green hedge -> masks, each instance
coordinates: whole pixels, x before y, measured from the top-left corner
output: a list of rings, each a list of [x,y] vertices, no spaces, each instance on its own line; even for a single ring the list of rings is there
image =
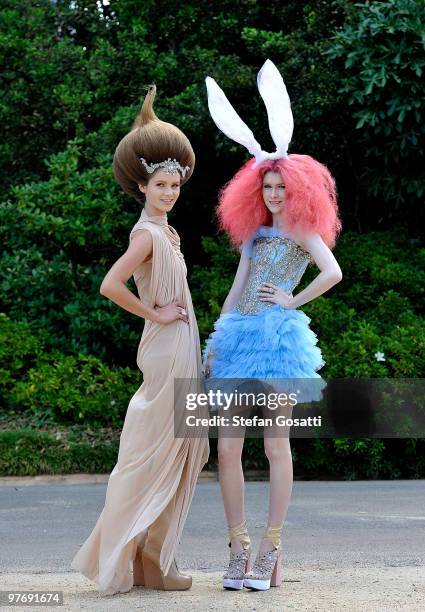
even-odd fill
[[[105,426],[120,427],[130,399],[142,382],[142,376],[138,368],[111,368],[94,356],[78,355],[66,355],[56,350],[45,353],[45,334],[32,332],[28,323],[11,321],[4,313],[0,313],[0,389],[3,400],[3,412],[11,414],[24,412],[32,417],[33,422],[41,424],[46,423],[75,424],[82,423],[96,427]]]
[[[48,427],[47,432],[15,433],[2,432],[3,474],[55,473],[56,469],[66,471],[108,470],[115,461],[118,441],[109,441],[107,447],[87,449],[82,430],[74,434],[66,451],[60,450],[56,439],[49,434],[58,424],[93,428],[110,427],[118,433],[130,399],[143,380],[135,363],[136,345],[127,338],[126,343],[134,348],[133,367],[111,366],[96,356],[72,352],[71,331],[66,329],[56,340],[66,344],[68,354],[52,347],[50,316],[59,316],[45,308],[43,320],[25,321],[12,320],[6,313],[0,313],[0,389],[2,400],[2,414],[10,419],[23,417],[35,427]],[[343,271],[343,280],[327,294],[302,307],[311,318],[311,327],[316,333],[327,365],[320,371],[324,377],[421,377],[425,364],[425,335],[423,323],[425,272],[425,250],[401,231],[364,234],[344,233],[334,251]],[[334,440],[293,440],[292,445],[297,473],[305,477],[360,478],[424,477],[424,440],[349,440],[341,438]],[[229,249],[226,240],[222,237],[218,239],[207,238],[203,240],[210,266],[196,268],[189,278],[202,339],[210,332],[232,281],[237,263],[237,255]],[[248,439],[245,444],[245,467],[267,469],[261,440]],[[307,272],[299,289],[306,285],[318,271],[312,266]],[[63,461],[55,461],[51,448],[64,455]],[[216,460],[215,441],[211,440],[211,461]],[[376,357],[375,353],[383,353],[384,362]]]
[[[0,432],[0,476],[31,476],[43,474],[62,474],[83,472],[94,473],[103,473],[111,470],[116,461],[118,450],[118,442],[112,443],[106,443],[102,441],[95,445],[91,445],[80,441],[59,441],[52,435],[44,431],[22,430]]]
[[[412,243],[399,231],[368,234],[364,236],[348,233],[341,238],[335,253],[343,271],[343,281],[325,295],[302,307],[311,320],[310,326],[317,334],[326,364],[320,373],[325,377],[420,377],[425,370],[425,330],[423,324],[425,273],[425,250]],[[76,352],[70,355],[51,348],[51,326],[12,320],[4,313],[0,315],[0,388],[4,407],[9,410],[28,410],[41,422],[84,423],[96,425],[119,425],[131,396],[141,383],[141,375],[135,363],[130,367],[111,366],[97,357]],[[237,257],[228,247],[224,239],[214,240],[209,238],[203,242],[211,261],[209,268],[196,269],[190,280],[202,339],[210,332],[232,281]],[[307,273],[300,288],[309,282],[317,271],[312,267]],[[128,346],[134,346],[134,362],[137,347],[127,338]],[[52,316],[60,316],[46,311],[45,320]],[[64,333],[56,340],[64,342]],[[378,361],[377,353],[384,354]]]
[[[336,439],[291,439],[291,446],[294,469],[294,477],[305,480],[314,479],[342,479],[346,480],[363,479],[393,479],[408,478],[417,479],[425,477],[425,439],[366,439],[356,440],[345,438]],[[247,439],[244,445],[244,467],[254,469],[267,470],[269,466],[263,451],[263,439]]]
[[[65,428],[52,427],[39,430],[24,425],[10,424],[10,430],[4,430],[4,422],[0,432],[0,476],[31,476],[44,474],[89,473],[109,473],[117,461],[120,429],[104,429],[91,430],[81,426]],[[313,479],[376,479],[425,478],[425,440],[385,440],[371,439],[367,440],[329,439],[322,440],[296,439],[291,441],[295,478],[306,480]],[[244,469],[268,471],[268,461],[264,454],[262,439],[247,439],[244,446],[243,459]],[[216,440],[210,441],[211,453],[206,469],[213,470],[217,468]]]

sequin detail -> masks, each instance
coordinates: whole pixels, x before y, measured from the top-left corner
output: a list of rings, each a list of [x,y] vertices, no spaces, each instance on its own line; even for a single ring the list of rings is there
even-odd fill
[[[280,550],[280,546],[279,548],[263,553],[262,554],[258,553],[254,563],[251,571],[247,572],[243,577],[247,579],[262,580],[269,580],[272,576],[275,565],[279,560]]]
[[[280,286],[286,292],[290,294],[300,281],[308,265],[312,260],[310,254],[288,237],[275,236],[273,237],[261,237],[254,240],[248,280],[235,309],[240,314],[255,314],[264,309],[276,305],[272,302],[263,302],[258,297],[257,290],[262,283],[267,282]]]
[[[248,549],[235,552],[231,551],[229,565],[227,570],[223,577],[225,579],[239,580],[243,580],[245,575],[246,563],[250,555],[250,551]]]

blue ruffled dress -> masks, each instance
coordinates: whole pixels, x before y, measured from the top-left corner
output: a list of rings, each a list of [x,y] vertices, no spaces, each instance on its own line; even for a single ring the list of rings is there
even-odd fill
[[[322,399],[321,391],[326,384],[317,372],[325,363],[317,343],[317,336],[309,327],[310,319],[303,311],[296,309],[286,309],[276,304],[260,301],[257,296],[257,289],[264,282],[271,282],[290,294],[299,283],[308,265],[312,260],[310,254],[277,228],[261,225],[243,245],[242,252],[250,258],[249,277],[238,303],[230,312],[221,315],[214,325],[215,331],[210,334],[203,352],[203,364],[212,351],[211,370],[209,387],[214,386],[210,379],[255,379],[271,383],[275,389],[298,393],[298,402],[308,402]]]

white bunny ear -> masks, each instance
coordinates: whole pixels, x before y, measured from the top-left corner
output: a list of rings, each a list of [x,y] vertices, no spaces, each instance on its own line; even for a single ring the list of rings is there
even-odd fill
[[[253,133],[238,115],[222,90],[218,85],[215,80],[207,76],[205,80],[208,94],[208,105],[211,116],[218,128],[227,136],[231,139],[246,147],[250,153],[259,159],[262,152],[259,144],[254,137]]]
[[[292,137],[294,125],[289,96],[282,77],[277,68],[268,58],[258,73],[257,80],[257,86],[266,106],[270,132],[277,149],[276,153],[283,157],[287,157],[287,151]]]

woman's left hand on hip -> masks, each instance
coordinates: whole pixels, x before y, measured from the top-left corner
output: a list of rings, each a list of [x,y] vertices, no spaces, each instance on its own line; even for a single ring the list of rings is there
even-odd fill
[[[279,305],[285,308],[291,308],[291,304],[293,300],[293,296],[286,293],[279,287],[269,282],[265,282],[258,288],[257,293],[260,301],[265,301],[274,303]]]

